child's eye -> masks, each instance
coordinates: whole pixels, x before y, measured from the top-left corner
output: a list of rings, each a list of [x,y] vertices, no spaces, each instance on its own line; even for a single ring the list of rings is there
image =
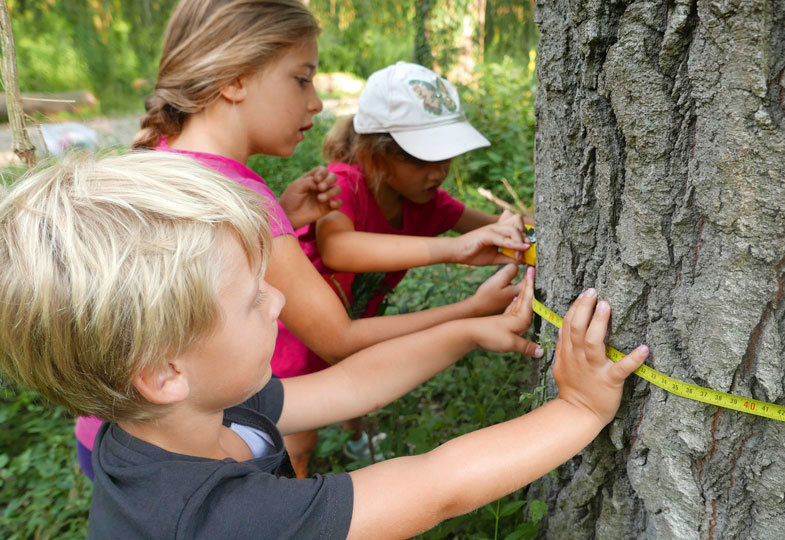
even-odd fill
[[[301,87],[305,87],[308,84],[312,82],[312,80],[308,78],[304,77],[296,77],[296,79],[300,85]]]

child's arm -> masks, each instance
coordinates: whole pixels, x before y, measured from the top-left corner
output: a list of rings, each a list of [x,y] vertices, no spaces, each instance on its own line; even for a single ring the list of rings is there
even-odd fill
[[[534,270],[529,268],[519,297],[503,315],[476,319],[466,319],[448,322],[426,330],[383,342],[354,354],[340,363],[317,373],[283,380],[285,400],[278,427],[284,434],[308,430],[362,415],[387,404],[447,367],[472,350],[479,348],[498,351],[515,351],[532,356],[542,356],[542,350],[534,343],[521,337],[531,324]]]
[[[460,217],[452,229],[458,233],[463,234],[493,223],[496,223],[502,216],[488,213],[466,206]]]
[[[341,207],[342,201],[337,198],[341,188],[335,184],[337,178],[335,174],[329,173],[326,167],[322,166],[313,169],[288,185],[281,195],[279,201],[294,229],[310,224],[331,211]]]
[[[522,253],[531,245],[521,231],[522,227],[519,219],[511,215],[506,219],[497,221],[458,237],[435,237],[369,233],[355,230],[353,223],[345,214],[335,211],[317,221],[316,234],[317,244],[323,261],[327,266],[337,271],[356,272],[388,272],[441,263],[460,263],[478,265],[491,265],[519,262],[498,252],[498,247],[506,247]]]
[[[350,473],[354,487],[353,512],[349,538],[406,538],[432,527],[443,520],[469,511],[512,492],[555,468],[585,447],[613,417],[619,405],[624,379],[645,360],[649,350],[643,345],[616,365],[604,356],[604,339],[610,312],[608,305],[602,302],[595,311],[596,293],[590,292],[576,301],[565,318],[564,330],[557,344],[554,376],[559,387],[559,396],[538,409],[519,418],[459,437],[426,454],[389,460]]]
[[[489,224],[494,223],[508,215],[512,215],[513,212],[505,211],[501,216],[484,212],[470,207],[465,207],[464,211],[452,230],[462,234],[471,231]],[[534,226],[534,220],[532,216],[528,214],[523,214],[521,218],[525,225],[529,225]]]
[[[270,260],[267,267],[266,280],[284,293],[287,301],[280,318],[295,335],[313,351],[328,362],[334,363],[366,347],[391,338],[412,333],[448,321],[497,313],[518,293],[519,285],[509,285],[516,274],[516,268],[511,265],[502,270],[483,284],[474,296],[456,303],[410,314],[350,320],[339,298],[316,270],[303,252],[296,238],[290,235],[282,235],[274,238]]]

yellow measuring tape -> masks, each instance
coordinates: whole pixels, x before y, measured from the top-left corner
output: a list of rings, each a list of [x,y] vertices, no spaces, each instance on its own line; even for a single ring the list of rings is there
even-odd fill
[[[634,371],[636,375],[665,390],[675,395],[704,403],[785,422],[785,407],[767,402],[739,396],[710,389],[684,382],[668,376],[643,364]],[[562,328],[563,322],[562,318],[540,302],[533,299],[533,310],[544,319],[558,328]],[[606,356],[614,362],[620,361],[626,355],[611,347],[606,345]],[[530,265],[536,264],[536,243],[524,253],[524,261]],[[514,258],[514,253],[505,247],[501,252]]]

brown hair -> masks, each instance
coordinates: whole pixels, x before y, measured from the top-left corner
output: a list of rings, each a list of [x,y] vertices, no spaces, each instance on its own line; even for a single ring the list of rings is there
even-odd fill
[[[294,45],[316,37],[320,31],[317,20],[300,0],[181,0],[175,9],[167,26],[155,89],[145,102],[146,113],[132,146],[136,148],[155,148],[161,136],[175,136],[180,133],[188,116],[201,111],[219,97],[221,88],[243,76],[256,72]]]
[[[379,187],[391,173],[390,166],[390,159],[416,159],[408,155],[395,141],[389,133],[358,134],[355,130],[353,124],[353,115],[337,119],[332,128],[325,137],[323,145],[323,152],[325,159],[329,162],[344,162],[348,164],[360,164],[363,168],[367,183],[372,192],[376,193]]]

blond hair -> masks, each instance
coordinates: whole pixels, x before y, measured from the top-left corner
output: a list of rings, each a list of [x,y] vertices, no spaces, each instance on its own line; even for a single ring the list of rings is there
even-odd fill
[[[379,188],[392,173],[390,163],[392,159],[409,157],[395,141],[389,133],[358,134],[355,130],[353,124],[354,115],[349,115],[338,119],[325,137],[323,145],[323,155],[328,162],[343,162],[349,164],[362,166],[367,184],[373,193],[377,193]]]
[[[141,129],[133,143],[133,148],[154,148],[162,136],[175,136],[180,133],[188,116],[203,110],[219,97],[221,88],[246,75],[257,72],[293,46],[314,38],[319,34],[320,28],[314,16],[300,0],[181,0],[175,9],[167,26],[155,89],[145,102],[147,114],[142,120]]]
[[[223,267],[219,240],[232,233],[246,250],[251,267],[263,271],[270,245],[267,218],[257,195],[186,157],[169,153],[145,151],[99,159],[77,155],[20,179],[0,201],[0,367],[13,381],[33,389],[76,414],[118,421],[153,419],[164,412],[162,406],[148,403],[133,386],[133,378],[143,370],[159,367],[222,324],[217,292]]]

